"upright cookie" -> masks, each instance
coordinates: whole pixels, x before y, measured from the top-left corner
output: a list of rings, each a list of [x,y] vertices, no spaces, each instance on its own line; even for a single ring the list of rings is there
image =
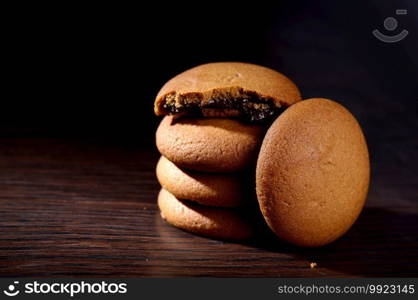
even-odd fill
[[[173,116],[166,116],[161,122],[157,130],[156,137],[156,141],[157,147],[161,154],[178,166],[184,168],[207,172],[234,172],[243,170],[254,166],[261,142],[266,130],[265,127],[257,125],[247,125],[233,119],[215,118],[186,118],[174,119]]]
[[[186,199],[197,202],[202,205],[224,207],[236,207],[245,205],[252,190],[247,184],[246,186],[247,181],[244,182],[244,178],[234,174],[218,174],[204,173],[181,169],[175,165],[162,155],[157,165],[156,172],[158,180],[162,187],[179,199]]]
[[[301,99],[300,92],[294,83],[281,73],[268,68],[253,64],[234,62],[220,62],[201,65],[188,70],[176,76],[167,82],[159,92],[155,101],[154,108],[156,115],[175,114],[200,115],[211,117],[239,117],[249,121],[273,120],[283,108],[287,107]]]
[[[231,209],[209,207],[177,199],[170,193],[161,188],[158,198],[158,203],[162,218],[172,225],[187,231],[214,238],[221,239],[241,240],[250,238],[253,234],[253,227],[241,217],[238,213]]]
[[[295,244],[305,246],[320,246],[334,241],[346,232],[356,220],[364,205],[368,190],[370,169],[367,145],[360,126],[350,112],[335,102],[324,99],[311,99],[296,103],[279,116],[269,129],[264,139],[258,159],[256,173],[256,187],[259,204],[267,224],[280,238]]]

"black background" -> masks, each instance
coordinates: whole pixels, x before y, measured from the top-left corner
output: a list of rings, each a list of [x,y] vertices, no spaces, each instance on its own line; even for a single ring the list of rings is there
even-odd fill
[[[32,5],[9,8],[3,11],[5,18],[2,37],[3,85],[2,108],[0,112],[0,136],[83,138],[95,137],[116,143],[152,146],[154,142],[154,133],[160,119],[153,115],[153,100],[160,87],[174,75],[198,64],[215,61],[241,61],[262,64],[278,70],[292,78],[302,91],[303,98],[318,97],[331,98],[345,105],[356,117],[363,127],[369,144],[374,172],[383,180],[383,176],[402,176],[408,183],[417,185],[418,120],[418,41],[418,3],[413,1],[277,1],[273,3],[230,4],[222,3],[168,4],[157,2],[150,5],[103,4]],[[394,34],[405,28],[410,32],[404,41],[387,45],[370,34],[374,28],[390,35],[383,27],[383,20],[390,16],[397,17],[399,25]],[[381,164],[393,166],[393,173],[379,175],[378,169]],[[399,8],[408,9],[408,16],[396,16],[394,11]],[[406,201],[414,201],[413,197],[408,197]]]

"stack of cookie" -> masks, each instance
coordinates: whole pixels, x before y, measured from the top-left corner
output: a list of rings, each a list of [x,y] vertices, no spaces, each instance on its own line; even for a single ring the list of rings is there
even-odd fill
[[[248,239],[252,234],[254,229],[249,218],[245,218],[242,211],[251,206],[251,202],[256,203],[254,182],[255,166],[259,150],[268,126],[284,108],[300,100],[300,94],[296,86],[287,78],[281,74],[270,69],[255,65],[240,63],[211,63],[193,68],[175,77],[165,84],[157,96],[155,104],[156,115],[166,115],[161,122],[156,133],[156,143],[161,155],[156,172],[162,188],[157,199],[162,218],[172,225],[191,232],[222,239]]]
[[[245,239],[250,237],[256,228],[254,224],[260,211],[266,223],[279,238],[296,245],[313,247],[324,245],[336,240],[348,230],[358,217],[365,203],[370,179],[370,166],[367,145],[360,126],[348,110],[332,100],[318,98],[301,101],[299,90],[288,78],[273,70],[256,65],[241,63],[213,63],[196,67],[176,76],[165,84],[157,96],[154,107],[156,115],[165,115],[157,131],[156,142],[162,156],[157,166],[157,176],[162,186],[158,199],[161,215],[167,222],[177,227],[199,234],[224,239]],[[241,213],[246,206],[248,214],[245,219]]]
[[[242,215],[243,210],[251,199],[250,195],[254,194],[254,181],[250,181],[245,176],[247,170],[254,169],[256,159],[265,131],[263,126],[247,125],[236,120],[223,118],[184,118],[176,119],[172,116],[166,116],[162,121],[157,131],[156,140],[158,149],[162,155],[158,163],[156,172],[158,180],[163,188],[159,196],[158,201],[162,217],[170,223],[185,230],[218,238],[231,239],[246,239],[252,234],[252,228]]]

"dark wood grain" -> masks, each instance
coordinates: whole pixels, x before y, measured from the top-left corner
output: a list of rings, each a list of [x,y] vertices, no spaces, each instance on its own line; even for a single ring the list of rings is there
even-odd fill
[[[395,166],[383,165],[376,169],[367,207],[355,225],[343,238],[329,246],[317,249],[303,249],[283,244],[267,232],[260,234],[259,238],[244,244],[219,241],[193,235],[169,226],[160,219],[155,200],[159,187],[153,171],[159,154],[154,148],[91,140],[57,139],[11,139],[2,138],[0,144],[0,276],[69,276],[132,277],[210,276],[227,277],[273,277],[418,276],[418,207],[412,199],[417,198],[416,178],[405,179],[390,175]],[[316,262],[318,267],[311,270],[309,262]]]

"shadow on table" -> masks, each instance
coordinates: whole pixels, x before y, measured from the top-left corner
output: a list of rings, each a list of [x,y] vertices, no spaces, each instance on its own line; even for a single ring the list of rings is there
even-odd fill
[[[347,275],[358,276],[371,276],[416,277],[418,273],[418,211],[402,209],[366,208],[350,231],[334,243],[320,248],[304,248],[296,247],[282,243],[273,234],[267,233],[261,238],[256,240],[252,246],[270,251],[286,253],[293,255],[299,259],[303,259],[317,263],[318,267],[340,272]]]

